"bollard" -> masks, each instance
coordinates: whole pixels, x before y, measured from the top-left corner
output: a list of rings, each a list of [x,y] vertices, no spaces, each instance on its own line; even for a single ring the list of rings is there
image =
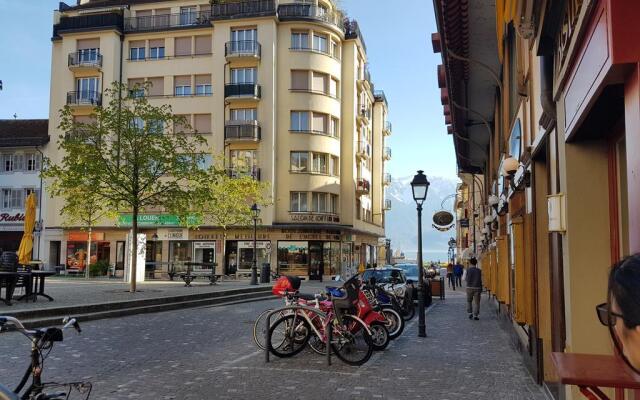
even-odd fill
[[[268,363],[270,362],[271,338],[271,331],[270,329],[271,323],[270,323],[273,312],[272,312],[267,315],[267,327],[265,335],[265,362]]]
[[[332,333],[332,329],[333,325],[331,320],[330,322],[329,320],[327,328],[328,329],[327,334],[327,342],[326,346],[327,358],[327,365],[331,367],[331,353]]]

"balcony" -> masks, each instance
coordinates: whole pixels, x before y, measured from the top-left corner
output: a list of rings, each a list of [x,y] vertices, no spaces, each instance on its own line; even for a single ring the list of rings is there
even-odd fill
[[[357,193],[361,195],[370,193],[370,182],[365,179],[361,178],[357,180],[356,191]]]
[[[392,177],[391,174],[387,173],[385,173],[383,177],[383,183],[386,187],[387,186],[391,185],[392,181]]]
[[[65,16],[61,17],[59,22],[53,26],[53,39],[59,39],[61,33],[91,31],[113,29],[120,32],[123,32],[123,15],[119,12],[113,12],[111,13],[82,15],[76,16]]]
[[[374,93],[374,85],[373,85],[370,71],[367,64],[364,68],[363,70],[359,69],[358,72],[358,79],[357,83],[360,89],[363,90],[370,90]]]
[[[261,98],[261,86],[257,84],[251,83],[233,83],[231,84],[225,84],[224,95],[225,93],[225,99],[229,99],[258,100]]]
[[[370,108],[366,108],[363,106],[360,107],[360,113],[359,111],[358,117],[362,122],[366,124],[370,121],[371,117],[371,110]]]
[[[301,20],[322,22],[333,26],[344,32],[344,15],[340,12],[333,12],[329,11],[325,8],[309,4],[283,4],[278,7],[278,16],[281,21]]]
[[[225,141],[259,141],[261,138],[261,128],[259,125],[258,121],[253,120],[251,121],[227,121],[225,124]]]
[[[220,20],[257,17],[266,16],[271,16],[276,14],[275,0],[252,0],[254,1],[232,2],[217,4],[212,4],[211,17],[214,20]]]
[[[387,147],[385,147],[383,151],[383,159],[388,161],[389,160],[392,158],[392,153],[391,148]]]
[[[366,46],[365,42],[358,25],[357,21],[353,20],[348,20],[344,22],[345,34],[345,39],[354,39],[359,38],[362,44],[362,46],[366,54]]]
[[[242,41],[230,41],[225,44],[225,56],[227,60],[238,58],[249,58],[260,59],[261,55],[261,44],[254,40],[244,40]]]
[[[102,55],[97,52],[79,51],[68,54],[68,67],[73,70],[95,70],[99,71],[102,66]]]
[[[387,121],[384,124],[383,128],[383,132],[384,136],[390,136],[392,132],[392,126],[391,122]]]
[[[260,182],[261,178],[261,172],[260,168],[254,168],[256,167],[250,168],[230,167],[226,169],[227,174],[230,178],[234,178],[249,177]]]
[[[67,93],[66,104],[72,106],[88,106],[92,107],[96,106],[100,106],[102,103],[101,93],[94,91],[73,91]]]
[[[371,147],[369,143],[363,141],[359,141],[357,147],[356,156],[360,158],[369,158],[371,155]]]
[[[180,28],[197,27],[210,26],[211,16],[210,12],[194,12],[190,13],[164,14],[148,16],[125,18],[124,23],[124,29],[126,33],[139,32],[143,32],[165,30],[175,28]]]
[[[388,104],[385,92],[382,90],[375,90],[374,93],[374,98],[376,102],[382,102],[386,105],[384,106],[388,106]]]
[[[384,211],[388,211],[392,209],[392,201],[390,199],[386,199],[384,203]]]

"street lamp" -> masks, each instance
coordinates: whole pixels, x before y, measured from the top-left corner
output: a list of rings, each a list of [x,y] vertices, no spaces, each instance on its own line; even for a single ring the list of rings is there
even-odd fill
[[[417,205],[418,219],[418,266],[419,274],[418,281],[418,296],[419,318],[419,324],[418,337],[426,337],[425,316],[425,296],[423,263],[422,248],[422,206],[425,200],[426,200],[428,188],[430,184],[422,170],[418,170],[411,183],[413,195],[413,197]]]
[[[254,229],[253,252],[253,261],[251,279],[250,285],[258,285],[257,278],[257,221],[259,217],[260,211],[258,206],[255,202],[251,207],[252,214],[254,223]]]

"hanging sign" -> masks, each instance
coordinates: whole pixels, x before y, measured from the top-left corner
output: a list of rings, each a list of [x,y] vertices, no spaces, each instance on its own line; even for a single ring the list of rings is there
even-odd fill
[[[433,216],[433,221],[434,225],[441,226],[441,227],[446,226],[447,226],[453,223],[454,217],[452,213],[444,210],[443,210],[436,212]]]

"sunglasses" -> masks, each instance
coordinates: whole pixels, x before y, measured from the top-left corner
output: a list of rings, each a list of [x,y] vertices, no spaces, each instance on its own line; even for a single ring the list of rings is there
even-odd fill
[[[607,326],[616,326],[617,318],[624,319],[623,315],[610,311],[609,305],[607,303],[603,303],[596,306],[596,312],[599,320],[602,325]]]

